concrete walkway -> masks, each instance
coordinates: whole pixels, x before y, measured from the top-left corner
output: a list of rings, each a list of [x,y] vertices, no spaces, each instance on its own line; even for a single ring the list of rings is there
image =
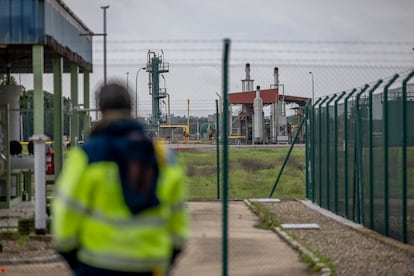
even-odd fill
[[[240,276],[264,275],[307,275],[307,264],[300,261],[299,254],[291,248],[272,231],[259,229],[254,226],[258,223],[258,219],[242,201],[231,201],[229,205],[229,222],[228,231],[229,235],[228,262],[228,274]],[[206,276],[222,274],[222,207],[222,202],[190,202],[188,206],[192,215],[192,227],[191,236],[185,252],[179,260],[173,274],[182,276],[191,275]]]
[[[257,275],[263,276],[270,275],[309,275],[308,266],[300,260],[298,253],[290,247],[273,232],[269,230],[262,230],[255,227],[258,222],[257,218],[242,201],[229,202],[229,222],[228,275],[244,275],[248,276]],[[222,215],[222,202],[189,202],[188,207],[191,213],[191,235],[185,251],[180,257],[172,273],[173,276],[183,276],[190,275],[205,276],[222,275]],[[71,275],[64,262],[55,262],[41,264],[13,265],[3,266],[7,270],[0,275]]]

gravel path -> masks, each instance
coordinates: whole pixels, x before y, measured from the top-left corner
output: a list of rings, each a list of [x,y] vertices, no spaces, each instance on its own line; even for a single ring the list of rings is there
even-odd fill
[[[405,245],[390,239],[384,237],[372,231],[360,226],[356,228],[337,221],[331,217],[322,214],[313,208],[308,207],[311,203],[291,200],[278,203],[257,203],[267,210],[271,212],[273,221],[283,224],[288,223],[316,223],[320,225],[320,230],[283,230],[294,237],[297,241],[308,249],[331,262],[337,275],[414,275],[414,247]]]

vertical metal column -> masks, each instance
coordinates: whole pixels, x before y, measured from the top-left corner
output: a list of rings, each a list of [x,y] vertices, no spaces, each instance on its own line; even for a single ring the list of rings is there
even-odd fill
[[[228,119],[228,64],[229,57],[230,39],[225,39],[224,42],[223,67],[223,120],[223,169],[222,167],[223,175],[223,200],[222,198],[223,206],[223,229],[222,234],[223,242],[222,246],[223,250],[222,255],[223,259],[222,270],[222,276],[228,276],[228,129],[227,125]]]
[[[35,160],[34,165],[35,187],[35,230],[36,234],[46,234],[46,189],[45,185],[46,179],[45,174],[46,170],[45,161],[45,142],[47,138],[44,134],[44,107],[43,100],[44,96],[43,87],[44,57],[43,45],[33,45],[32,52],[32,56],[34,80],[34,136],[30,138],[34,143],[34,152]]]
[[[322,111],[322,106],[329,98],[329,96],[327,96],[320,102],[318,110],[319,115],[318,116],[319,122],[318,131],[319,129],[318,140],[318,148],[319,152],[318,159],[318,167],[319,193],[319,206],[322,206],[322,138]]]
[[[83,81],[83,85],[84,109],[86,110],[84,114],[83,115],[83,122],[84,140],[88,135],[89,137],[90,127],[90,115],[91,113],[89,112],[90,108],[90,74],[88,71],[84,71],[83,74],[84,79]]]
[[[77,146],[78,142],[79,134],[79,125],[78,104],[78,66],[75,64],[71,64],[71,77],[70,75],[71,83],[71,106],[72,104],[70,119],[71,117],[70,124],[70,128],[71,132],[70,135],[70,139],[71,147],[73,147]]]
[[[402,236],[402,240],[404,243],[408,243],[407,230],[407,127],[408,129],[407,120],[407,84],[410,79],[414,76],[414,70],[403,80],[402,87],[402,209],[402,229],[403,231]]]
[[[159,58],[155,56],[151,58],[151,67],[152,87],[152,125],[154,126],[158,126],[159,124],[159,113],[160,115],[159,105]]]
[[[310,184],[309,180],[310,170],[311,166],[309,148],[310,150],[310,119],[309,112],[310,100],[308,100],[305,106],[305,121],[306,119],[305,126],[306,127],[305,132],[305,159],[306,165],[305,163],[306,175],[306,198],[310,199]]]
[[[334,94],[326,103],[326,169],[325,167],[326,173],[326,195],[327,209],[330,210],[330,141],[329,136],[330,138],[330,128],[329,123],[330,119],[329,108],[330,103],[337,97],[337,94]]]
[[[54,132],[54,172],[55,178],[59,173],[62,167],[63,157],[63,124],[63,111],[62,104],[63,106],[62,89],[62,80],[63,64],[63,60],[61,56],[57,54],[54,54],[53,59],[53,69],[54,91],[54,127],[53,126]]]
[[[310,147],[311,154],[311,178],[310,176],[311,182],[311,186],[312,190],[311,192],[312,198],[312,202],[315,202],[315,107],[322,99],[323,98],[319,98],[315,103],[312,103],[311,125],[311,149]]]
[[[104,50],[104,85],[108,84],[107,83],[107,44],[107,29],[106,14],[107,10],[109,7],[109,5],[105,6],[101,6],[101,7],[103,10],[104,15],[103,16],[103,28],[104,44],[103,42]]]
[[[356,117],[355,144],[357,164],[357,176],[356,174],[357,182],[356,181],[357,186],[356,189],[354,186],[354,191],[357,190],[358,202],[357,200],[358,206],[358,215],[357,220],[359,224],[364,224],[365,218],[364,214],[365,212],[364,204],[365,200],[364,195],[363,171],[363,167],[362,156],[363,152],[362,145],[361,120],[360,107],[360,99],[363,93],[370,87],[367,83],[356,96]],[[355,209],[355,204],[354,207]]]
[[[337,215],[338,211],[338,161],[338,132],[337,119],[338,121],[337,112],[337,105],[338,103],[346,93],[344,90],[336,99],[334,102],[334,178],[333,176],[334,182],[334,211]]]
[[[369,226],[372,230],[374,227],[374,223],[373,225],[374,217],[374,184],[373,179],[374,181],[373,164],[373,112],[372,99],[374,91],[376,90],[383,81],[381,79],[377,81],[377,83],[369,90],[368,95],[369,99],[368,97],[369,103],[368,101],[369,115],[369,141],[368,139],[369,147],[369,189],[370,207],[369,205],[370,213],[370,224]]]
[[[345,98],[344,103],[344,192],[345,196],[344,197],[345,217],[349,219],[348,196],[348,128],[348,99],[351,98],[353,94],[358,90],[354,88]]]
[[[383,174],[384,180],[384,234],[389,237],[389,199],[388,174],[389,176],[388,169],[388,90],[389,88],[399,76],[398,74],[395,74],[384,87],[383,102],[383,139],[384,161],[384,176]]]
[[[33,101],[34,117],[33,115],[34,121],[34,134],[44,134],[44,104],[43,100],[44,98],[43,83],[44,61],[44,51],[42,45],[33,45],[32,53],[33,57],[33,74],[34,80],[33,79],[34,90]]]
[[[218,100],[215,100],[216,108],[216,172],[217,176],[216,180],[217,184],[217,199],[220,199],[220,150],[219,152],[220,147],[219,143],[220,141],[219,137],[220,131],[219,124],[220,126],[220,118],[219,113]]]

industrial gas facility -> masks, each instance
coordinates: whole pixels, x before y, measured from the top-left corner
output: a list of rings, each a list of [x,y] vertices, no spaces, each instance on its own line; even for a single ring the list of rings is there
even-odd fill
[[[90,112],[97,112],[91,108],[90,75],[93,71],[92,50],[92,36],[105,35],[92,32],[61,0],[31,1],[27,2],[0,0],[0,19],[8,24],[0,25],[0,73],[2,80],[0,87],[0,208],[7,208],[15,203],[32,196],[32,178],[40,185],[47,182],[44,171],[56,175],[61,169],[66,145],[76,146],[83,140],[93,123]],[[284,84],[279,83],[279,75],[278,68],[274,68],[274,83],[268,88],[262,88],[268,85],[254,86],[254,81],[251,77],[250,64],[245,64],[245,79],[241,80],[243,91],[232,91],[228,94],[229,122],[228,136],[230,143],[245,144],[269,144],[290,143],[294,130],[304,113],[304,106],[308,98],[297,97],[286,94]],[[146,66],[142,68],[148,75],[148,86],[152,101],[152,115],[148,120],[147,126],[150,134],[168,143],[214,143],[216,134],[220,135],[221,131],[216,131],[216,121],[221,120],[222,110],[222,101],[220,110],[209,116],[208,123],[197,128],[197,135],[190,130],[189,114],[185,123],[176,124],[171,122],[170,109],[170,97],[166,87],[160,87],[160,78],[164,78],[164,74],[169,72],[169,63],[165,62],[164,53],[148,50]],[[11,81],[14,74],[31,74],[33,78],[32,99],[23,110],[20,103],[21,96],[27,92],[25,88]],[[53,74],[53,116],[48,117],[44,104],[45,91],[43,81],[44,74]],[[70,74],[70,102],[68,111],[63,104],[62,87],[62,78],[65,73]],[[165,120],[161,120],[160,101],[168,100],[168,114]],[[46,198],[40,191],[44,186],[39,186],[37,191],[39,204],[44,204]],[[287,105],[294,106],[289,110],[294,110],[294,120],[289,121],[286,113]],[[69,134],[65,137],[63,128],[65,119],[69,123]],[[46,122],[54,127],[49,133],[50,138],[46,135],[45,126]],[[83,91],[79,91],[79,78],[83,78]],[[23,152],[22,148],[30,143],[28,152]],[[265,109],[271,111],[265,117]],[[25,124],[32,126],[29,131]],[[106,83],[106,66],[104,79]],[[35,226],[42,228],[44,224]],[[298,138],[303,141],[303,135]]]
[[[250,63],[245,64],[245,79],[242,80],[242,92],[230,92],[228,98],[230,115],[234,105],[239,107],[237,114],[230,117],[231,119],[229,133],[230,140],[236,140],[240,143],[245,144],[271,144],[290,143],[295,130],[298,124],[304,115],[304,111],[305,105],[309,98],[286,95],[284,84],[279,83],[279,71],[276,66],[273,73],[274,82],[269,89],[262,89],[259,85],[254,88],[254,81],[251,77]],[[288,115],[286,111],[288,105],[292,105],[293,115],[293,122],[288,122]],[[267,121],[264,116],[264,107],[270,106],[270,117]],[[298,140],[304,142],[304,136],[303,133]]]
[[[242,84],[242,91],[238,92],[230,91],[228,95],[228,108],[229,120],[228,125],[229,143],[242,145],[243,144],[290,144],[298,128],[299,123],[304,116],[306,103],[310,98],[294,96],[285,94],[285,85],[279,82],[279,71],[278,67],[274,67],[273,76],[274,82],[265,89],[258,85],[254,88],[254,81],[251,77],[251,67],[248,62],[245,66],[245,79],[241,80]],[[212,114],[208,119],[208,123],[200,127],[197,122],[196,134],[190,132],[190,127],[189,114],[187,115],[188,120],[186,124],[172,124],[170,112],[170,98],[168,93],[158,86],[155,91],[153,84],[159,80],[150,74],[149,87],[151,96],[153,94],[153,115],[152,122],[159,122],[161,117],[153,117],[159,114],[159,104],[158,99],[168,97],[168,112],[166,122],[152,127],[157,128],[153,133],[157,133],[158,138],[169,143],[212,143],[216,141],[216,129],[217,119],[221,120],[222,110],[222,103],[220,103],[220,110],[216,114]],[[305,135],[304,130],[300,130],[297,142],[304,143],[304,139]],[[151,59],[150,58],[146,68],[153,68]],[[168,66],[161,62],[161,68],[168,68]],[[265,108],[269,112],[268,116],[265,116]],[[222,102],[221,94],[217,93],[217,94]],[[222,131],[218,131],[220,140]]]

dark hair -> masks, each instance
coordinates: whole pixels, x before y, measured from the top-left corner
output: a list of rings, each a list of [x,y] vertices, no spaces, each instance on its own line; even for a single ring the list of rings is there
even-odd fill
[[[128,92],[124,86],[117,82],[113,82],[108,84],[101,87],[97,92],[97,99],[99,103],[99,109],[103,112],[107,110],[122,109],[132,110],[131,98]]]

